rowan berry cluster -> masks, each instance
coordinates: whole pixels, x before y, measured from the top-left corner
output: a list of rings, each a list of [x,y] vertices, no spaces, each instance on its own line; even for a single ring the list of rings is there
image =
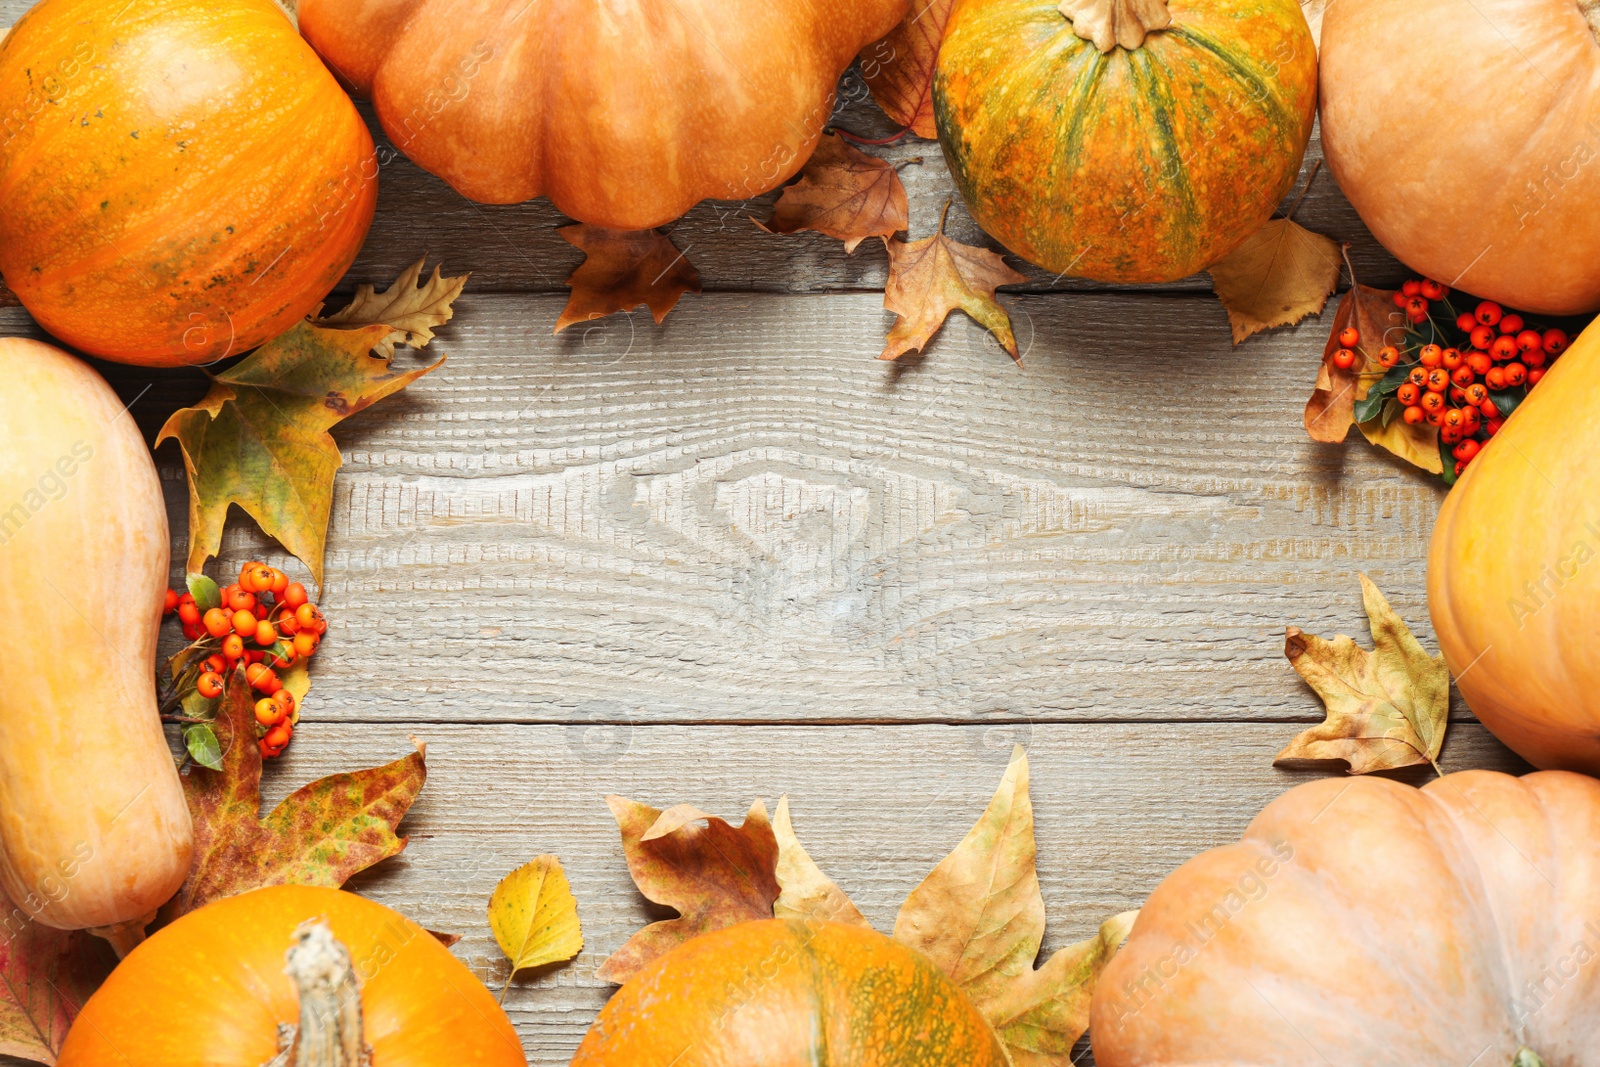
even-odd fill
[[[1356,420],[1403,418],[1406,423],[1436,425],[1448,475],[1459,476],[1568,346],[1569,336],[1560,328],[1535,329],[1517,312],[1508,312],[1493,301],[1478,301],[1471,311],[1455,312],[1448,287],[1430,279],[1408,280],[1393,298],[1410,325],[1389,330],[1375,351],[1363,346],[1359,331],[1353,327],[1342,329],[1332,359],[1336,367],[1364,374],[1384,371],[1357,407]]]
[[[219,590],[219,603],[203,607],[190,592],[167,591],[163,614],[176,614],[191,645],[182,670],[174,681],[172,697],[178,700],[192,691],[208,702],[223,695],[227,676],[242,665],[247,682],[258,696],[254,709],[260,753],[268,759],[280,755],[290,742],[299,719],[298,700],[283,685],[278,673],[316,655],[328,623],[299,582],[290,582],[284,573],[263,563],[251,562],[243,566],[237,582]]]

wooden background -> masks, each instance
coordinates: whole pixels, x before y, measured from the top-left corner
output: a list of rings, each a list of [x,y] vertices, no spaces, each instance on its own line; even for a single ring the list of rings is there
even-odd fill
[[[1050,950],[1089,934],[1106,915],[1137,906],[1166,873],[1197,852],[1232,839],[1268,800],[1314,772],[1275,770],[1272,755],[1321,710],[1281,655],[1284,625],[1367,638],[1356,573],[1367,572],[1430,645],[1424,590],[1425,551],[1443,486],[1357,440],[1337,448],[1308,441],[1300,417],[1332,314],[1235,346],[1204,275],[1163,287],[1113,289],[1037,272],[1005,296],[1025,355],[1021,369],[959,312],[923,357],[880,364],[886,258],[876,242],[847,257],[835,240],[759,232],[775,197],[699,206],[671,232],[706,282],[659,328],[641,310],[551,336],[578,253],[555,234],[564,221],[544,201],[506,208],[472,204],[392,151],[385,146],[377,224],[348,282],[386,283],[420,254],[475,277],[434,347],[445,367],[336,431],[346,464],[338,479],[322,602],[333,622],[295,745],[268,773],[271,801],[314,776],[386,761],[428,741],[430,781],[408,822],[410,849],[352,884],[432,928],[464,935],[455,952],[496,989],[507,973],[485,925],[485,901],[498,878],[540,852],[560,855],[580,902],[587,948],[577,962],[517,981],[505,1003],[535,1065],[565,1064],[608,993],[595,967],[654,913],[634,891],[602,795],[615,792],[663,806],[685,800],[733,819],[756,797],[791,796],[797,830],[815,858],[886,931],[902,898],[977,819],[1019,740],[1031,757]],[[1403,270],[1373,241],[1324,171],[1296,214],[1306,226],[1347,242],[1363,282],[1397,284]],[[103,366],[147,433],[205,390],[200,374]],[[953,189],[936,144],[913,141],[880,151],[905,166],[914,238],[930,234]],[[1443,766],[1522,767],[1458,707]],[[254,557],[304,573],[236,511],[216,574]],[[186,485],[174,445],[157,453],[172,516],[175,583],[185,554]],[[838,125],[869,137],[891,131],[852,73],[842,83]],[[25,312],[0,310],[0,333],[38,335]],[[974,244],[984,239],[957,203],[949,232]],[[25,0],[3,0],[0,17],[20,15]]]

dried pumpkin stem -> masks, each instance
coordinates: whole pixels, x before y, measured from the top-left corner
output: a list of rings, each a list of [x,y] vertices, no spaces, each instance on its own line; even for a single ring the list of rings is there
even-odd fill
[[[1061,0],[1059,10],[1072,24],[1074,34],[1091,42],[1103,53],[1108,53],[1118,46],[1130,51],[1141,47],[1149,33],[1168,28],[1172,23],[1166,0]]]
[[[104,927],[91,928],[89,932],[108,941],[116,952],[119,959],[126,957],[132,950],[145,940],[147,926],[155,919],[156,913],[152,912],[144,917]]]
[[[1588,25],[1591,35],[1595,37],[1596,41],[1600,43],[1600,0],[1579,0],[1578,6]]]
[[[364,1039],[362,1008],[358,980],[348,950],[335,938],[325,920],[312,920],[300,925],[288,953],[286,971],[297,987],[300,1000],[299,1026],[280,1026],[279,1054],[262,1067],[371,1067],[371,1053]]]
[[[1523,1046],[1516,1053],[1512,1062],[1512,1067],[1546,1067],[1545,1062],[1539,1055],[1527,1046]]]

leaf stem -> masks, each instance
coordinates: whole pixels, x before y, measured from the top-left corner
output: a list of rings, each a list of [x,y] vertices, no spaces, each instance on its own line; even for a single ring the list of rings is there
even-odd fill
[[[1291,204],[1283,217],[1287,220],[1291,220],[1298,207],[1309,191],[1312,183],[1317,176],[1322,166],[1322,159],[1315,162],[1301,191]],[[1352,270],[1352,280],[1354,275]]]
[[[846,140],[857,145],[876,146],[891,145],[901,140],[911,133],[910,127],[902,128],[896,133],[887,137],[875,139],[865,138],[839,127],[830,127],[836,134]]]

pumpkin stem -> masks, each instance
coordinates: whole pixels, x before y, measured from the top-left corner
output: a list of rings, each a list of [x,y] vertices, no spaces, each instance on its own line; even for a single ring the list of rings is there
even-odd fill
[[[1147,34],[1167,28],[1172,24],[1166,0],[1060,0],[1059,10],[1071,23],[1076,35],[1093,43],[1101,53],[1109,53],[1117,45],[1131,51],[1141,47]],[[1599,4],[1600,0],[1585,0]]]
[[[1512,1062],[1512,1067],[1545,1067],[1545,1062],[1536,1052],[1524,1045],[1516,1053]]]
[[[146,928],[155,918],[157,913],[153,912],[144,917],[104,927],[91,928],[88,932],[109,942],[120,960],[125,956],[146,939]]]
[[[325,920],[310,920],[300,925],[287,955],[286,973],[295,981],[301,1001],[299,1026],[279,1026],[279,1054],[262,1067],[371,1067],[371,1050],[365,1043],[359,983],[348,950],[335,938]]]

